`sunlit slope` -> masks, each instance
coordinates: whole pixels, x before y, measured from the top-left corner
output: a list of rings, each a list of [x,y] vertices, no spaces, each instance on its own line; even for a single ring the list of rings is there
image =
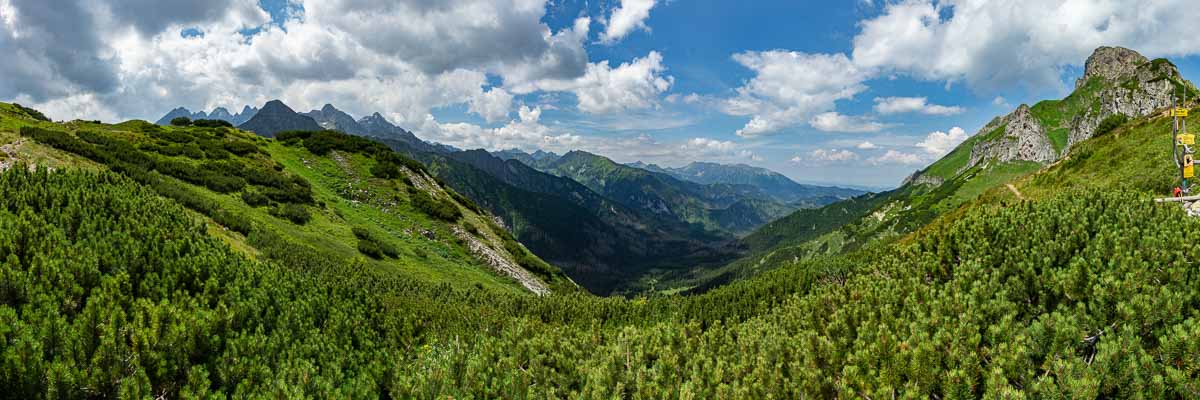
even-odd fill
[[[574,286],[553,267],[539,261],[473,205],[428,176],[418,163],[408,163],[364,145],[371,142],[337,133],[323,138],[329,146],[306,146],[305,138],[294,138],[286,144],[224,127],[161,127],[138,121],[112,125],[78,121],[62,124],[37,121],[13,108],[0,115],[0,134],[7,143],[21,146],[10,161],[59,168],[84,166],[112,168],[136,179],[208,218],[211,233],[253,256],[270,258],[278,255],[261,254],[264,241],[281,240],[309,247],[322,254],[345,261],[358,258],[373,268],[423,281],[467,287],[481,286],[506,291],[546,291],[553,287],[574,291]]]
[[[209,236],[190,211],[121,175],[70,171],[32,173],[20,168],[0,175],[0,322],[0,383],[13,397],[226,396],[453,398],[798,398],[811,397],[932,398],[1019,397],[1191,397],[1200,381],[1200,276],[1191,260],[1200,257],[1200,245],[1178,233],[1200,230],[1200,220],[1183,217],[1181,209],[1154,204],[1138,193],[1070,190],[1037,201],[1004,199],[971,207],[901,243],[867,248],[849,255],[802,262],[696,296],[625,300],[569,294],[539,297],[426,284],[376,270],[358,257],[348,264],[325,258],[306,245],[268,248],[294,255],[286,262],[259,262]]]

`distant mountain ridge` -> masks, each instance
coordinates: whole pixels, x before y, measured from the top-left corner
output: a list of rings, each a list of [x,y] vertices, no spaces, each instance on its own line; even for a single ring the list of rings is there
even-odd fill
[[[231,114],[225,107],[218,107],[209,112],[201,111],[194,113],[183,107],[177,107],[166,114],[155,123],[159,125],[169,125],[171,120],[180,117],[186,117],[192,120],[205,119],[223,120],[229,122],[235,126],[243,124],[253,117],[260,110],[246,105],[240,113],[236,114]]]
[[[575,150],[557,158],[547,158],[535,163],[534,167],[546,172],[574,180],[605,196],[632,208],[670,217],[714,231],[737,235],[747,233],[755,228],[793,211],[798,206],[772,200],[758,189],[749,185],[703,184],[682,180],[667,174],[649,171],[617,163],[605,157],[579,150]]]
[[[458,151],[453,147],[437,143],[426,142],[417,137],[411,132],[397,126],[390,122],[378,112],[372,114],[356,120],[353,116],[338,109],[330,104],[326,104],[320,109],[301,114],[313,118],[322,128],[336,130],[346,133],[359,136],[381,138],[402,141],[421,151],[442,153]]]
[[[247,130],[265,137],[274,137],[276,133],[287,131],[315,131],[324,129],[313,118],[296,112],[279,100],[273,100],[266,103],[256,115],[244,124],[238,126],[239,129]]]
[[[398,140],[378,139],[393,148],[425,163],[438,178],[500,218],[519,240],[541,257],[561,268],[575,281],[597,294],[631,294],[642,290],[643,278],[649,271],[676,271],[684,267],[728,262],[740,254],[736,248],[726,248],[733,237],[725,234],[708,232],[674,218],[631,207],[610,199],[571,179],[540,171],[517,159],[505,159],[482,150],[474,150],[445,153],[421,152]],[[545,153],[538,156],[544,159],[557,158]]]
[[[693,162],[679,168],[662,167],[655,164],[646,164],[639,161],[628,165],[656,172],[668,174],[679,179],[704,184],[750,185],[758,188],[776,200],[790,203],[806,199],[826,197],[841,199],[851,198],[865,193],[861,190],[831,186],[824,186],[800,184],[781,174],[768,169],[741,164],[723,164],[708,162]]]
[[[1084,74],[1076,81],[1075,90],[1062,99],[1043,100],[1031,106],[1022,103],[1009,113],[995,118],[945,156],[910,176],[898,189],[831,205],[821,210],[804,210],[765,226],[741,240],[751,255],[696,280],[705,288],[714,282],[738,279],[817,255],[841,254],[875,243],[898,239],[983,197],[1014,195],[1021,199],[1017,185],[1050,186],[1063,177],[1042,177],[1046,170],[1069,170],[1085,181],[1107,181],[1109,176],[1121,176],[1121,181],[1145,180],[1152,169],[1099,171],[1094,165],[1084,169],[1078,165],[1110,163],[1168,165],[1170,153],[1164,146],[1161,155],[1147,155],[1154,152],[1120,144],[1116,135],[1140,136],[1120,140],[1145,140],[1147,131],[1167,132],[1166,144],[1170,143],[1168,120],[1155,117],[1173,104],[1172,96],[1177,93],[1196,100],[1200,92],[1190,81],[1185,80],[1171,61],[1162,58],[1151,60],[1132,50],[1119,47],[1098,47],[1086,61]],[[1015,185],[1011,193],[1003,188],[1007,184]],[[1160,184],[1167,188],[1169,179]],[[1134,135],[1119,130],[1139,132]],[[1156,129],[1149,123],[1161,124]]]
[[[240,128],[257,133],[262,136],[270,137],[279,132],[290,130],[310,130],[331,129],[358,136],[383,138],[402,141],[421,151],[444,153],[459,151],[452,146],[424,141],[408,131],[393,124],[377,112],[357,120],[349,114],[338,109],[331,104],[326,104],[320,109],[303,113],[297,112],[279,100],[272,100],[261,109],[245,106],[240,114],[230,114],[226,108],[219,107],[208,113],[203,112],[193,113],[182,107],[175,108],[158,120],[158,125],[168,125],[172,119],[179,117],[187,117],[191,119],[218,119],[227,121]],[[253,123],[249,122],[264,111],[264,116]]]

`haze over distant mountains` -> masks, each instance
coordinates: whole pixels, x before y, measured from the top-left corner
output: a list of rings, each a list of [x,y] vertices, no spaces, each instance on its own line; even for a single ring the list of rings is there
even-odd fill
[[[168,125],[173,118],[186,117],[193,119],[214,119],[225,120],[242,129],[254,132],[261,136],[272,137],[277,133],[290,130],[312,130],[331,129],[354,135],[399,140],[421,151],[436,152],[450,152],[459,150],[451,146],[423,141],[410,132],[391,123],[379,113],[357,119],[328,103],[320,109],[302,113],[296,111],[279,100],[273,100],[266,103],[261,109],[246,105],[241,113],[232,116],[224,107],[218,107],[210,113],[201,112],[193,113],[181,106],[171,111],[158,120],[158,125]]]
[[[795,202],[803,199],[828,196],[839,199],[847,198],[863,194],[862,190],[838,187],[800,184],[779,173],[763,168],[740,164],[721,164],[709,162],[693,162],[680,168],[663,167],[653,164],[647,164],[639,161],[628,165],[647,170],[667,174],[679,179],[704,184],[751,185],[757,187],[778,200],[786,202]]]
[[[155,123],[159,125],[169,125],[172,119],[180,117],[186,117],[193,120],[204,119],[224,120],[236,126],[245,123],[258,113],[259,109],[246,105],[240,113],[236,114],[231,114],[225,107],[218,107],[209,112],[201,111],[194,113],[183,107],[179,107],[170,111]]]

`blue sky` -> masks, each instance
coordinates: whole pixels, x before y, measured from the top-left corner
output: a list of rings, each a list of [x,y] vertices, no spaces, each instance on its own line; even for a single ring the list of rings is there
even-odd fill
[[[218,0],[205,2],[166,0],[142,8],[137,0],[66,1],[51,8],[38,0],[0,0],[0,51],[25,57],[0,60],[0,100],[36,105],[56,119],[155,119],[177,105],[204,111],[220,106],[234,110],[279,98],[301,112],[331,103],[357,117],[377,112],[424,138],[466,148],[593,151],[621,162],[642,161],[677,166],[700,160],[768,167],[803,182],[890,187],[947,152],[991,119],[1023,104],[1067,95],[1094,47],[1116,44],[1177,62],[1185,77],[1198,73],[1200,45],[1170,37],[1185,37],[1200,14],[1185,1],[1040,1],[1026,0],[790,1],[622,0],[580,1],[509,0],[386,1],[382,0]]]

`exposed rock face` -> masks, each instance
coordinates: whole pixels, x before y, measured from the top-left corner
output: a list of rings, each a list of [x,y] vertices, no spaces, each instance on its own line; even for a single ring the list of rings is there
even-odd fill
[[[1044,163],[1054,161],[1058,156],[1043,127],[1031,113],[1029,106],[1023,104],[1012,113],[1001,119],[988,124],[976,135],[987,135],[999,128],[1003,128],[1003,133],[998,137],[987,140],[981,140],[973,146],[968,167],[977,165],[982,162],[992,160],[1003,162],[1019,160],[1040,162]]]
[[[241,113],[235,115],[230,114],[228,110],[222,107],[218,107],[210,113],[206,113],[202,111],[195,113],[190,112],[187,108],[179,107],[170,111],[155,123],[159,125],[169,125],[171,120],[178,117],[187,117],[193,120],[204,119],[208,119],[225,120],[236,126],[244,123],[254,116],[258,112],[257,108],[246,106]]]
[[[274,137],[276,133],[285,131],[298,130],[314,131],[323,129],[312,118],[297,113],[279,100],[272,100],[265,105],[254,117],[238,128],[251,131],[261,136],[268,137]]]
[[[1104,81],[1103,89],[1093,94],[1093,105],[1072,119],[1068,146],[1090,138],[1102,120],[1114,114],[1122,114],[1134,118],[1149,115],[1162,108],[1171,106],[1177,85],[1194,89],[1193,85],[1182,78],[1175,65],[1164,59],[1152,61],[1129,49],[1109,47],[1100,47],[1087,61],[1085,74],[1076,84],[1078,90],[1088,84],[1090,79],[1100,79]]]
[[[327,104],[321,109],[302,114],[312,118],[322,127],[326,129],[335,130],[354,135],[362,136],[366,134],[365,130],[354,118],[331,105]]]
[[[944,183],[944,179],[938,176],[923,174],[918,171],[909,176],[902,182],[901,186],[912,185],[918,185],[939,186]]]
[[[1120,47],[1110,47],[1104,46],[1096,49],[1086,62],[1084,75],[1076,81],[1076,89],[1082,87],[1091,78],[1097,77],[1110,81],[1118,81],[1134,75],[1138,66],[1148,63],[1148,59],[1135,51]]]

